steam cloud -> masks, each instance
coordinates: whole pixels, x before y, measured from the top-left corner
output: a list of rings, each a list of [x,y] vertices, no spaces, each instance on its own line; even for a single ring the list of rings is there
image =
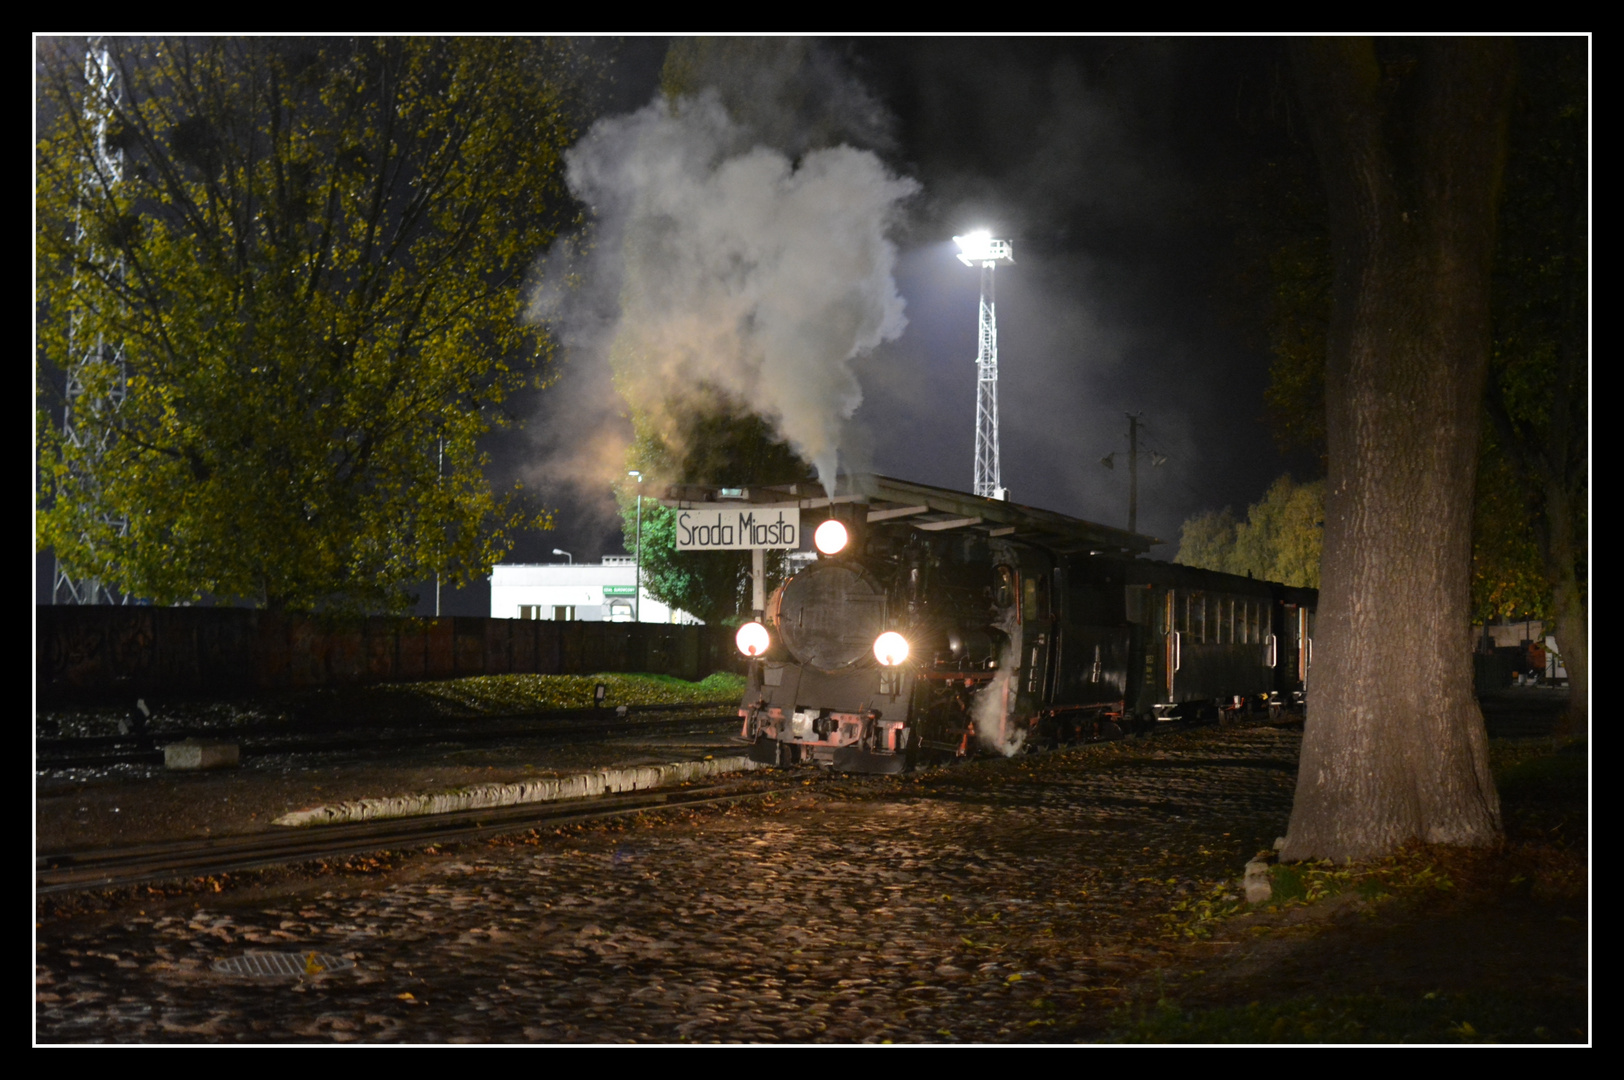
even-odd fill
[[[1013,681],[1015,672],[1013,655],[1008,650],[1000,660],[998,672],[992,681],[976,693],[970,704],[970,714],[976,730],[978,740],[983,747],[1006,757],[1012,757],[1020,751],[1025,742],[1026,730],[1020,727],[1011,727],[1006,730],[1005,719],[1008,714],[1009,701],[1016,691]]]
[[[797,161],[758,142],[709,92],[693,98],[659,99],[636,113],[599,122],[567,156],[567,182],[595,217],[590,246],[577,237],[551,252],[529,310],[532,318],[549,324],[577,364],[609,366],[617,392],[670,440],[681,412],[719,393],[766,418],[832,489],[842,448],[843,428],[863,399],[851,361],[901,334],[907,322],[893,277],[897,251],[887,236],[903,201],[919,189],[914,180],[893,175],[874,153],[844,145],[809,151]],[[602,449],[592,456],[592,469],[611,465]],[[606,481],[625,466],[603,468]]]

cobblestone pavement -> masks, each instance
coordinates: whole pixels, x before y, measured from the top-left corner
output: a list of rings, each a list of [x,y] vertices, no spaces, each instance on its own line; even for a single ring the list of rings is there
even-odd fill
[[[1245,860],[1285,830],[1300,734],[1259,726],[1194,732],[937,770],[905,778],[805,779],[792,793],[729,810],[674,814],[449,849],[374,876],[331,874],[212,895],[123,900],[104,913],[41,917],[37,934],[36,1038],[42,1042],[394,1041],[415,1042],[1040,1042],[1099,1029],[1130,983],[1156,966],[1159,920],[1179,898],[1238,875]],[[212,962],[252,951],[317,952],[354,960],[349,970],[268,981],[214,974]]]

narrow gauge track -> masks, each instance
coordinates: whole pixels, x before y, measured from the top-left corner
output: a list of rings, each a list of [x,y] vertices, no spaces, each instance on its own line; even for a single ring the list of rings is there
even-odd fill
[[[774,789],[757,787],[743,792],[726,784],[666,791],[648,791],[555,803],[539,803],[435,815],[287,829],[280,831],[38,855],[36,859],[36,895],[124,886],[157,880],[196,877],[291,863],[466,840],[652,810],[714,805],[758,798]]]
[[[241,728],[187,729],[146,734],[37,740],[36,768],[53,769],[82,768],[118,764],[162,764],[164,744],[194,738],[237,742],[243,757],[277,754],[326,753],[441,743],[476,745],[522,740],[558,743],[738,722],[736,703],[703,703],[698,705],[629,707],[625,716],[606,710],[575,710],[400,722],[376,722],[361,726],[334,726],[330,724],[262,725]],[[690,710],[698,714],[671,717],[660,714]]]
[[[334,825],[314,826],[281,831],[43,854],[36,856],[36,895],[115,887],[157,880],[199,876],[507,834],[531,828],[606,818],[643,811],[719,804],[754,799],[791,786],[802,770],[789,770],[790,781],[741,792],[726,784],[662,791],[633,792],[620,795]],[[736,718],[729,715],[661,721],[661,726]],[[622,723],[613,727],[647,731],[648,723]],[[1156,734],[1192,725],[1159,726]],[[599,724],[591,730],[598,736],[612,730]]]

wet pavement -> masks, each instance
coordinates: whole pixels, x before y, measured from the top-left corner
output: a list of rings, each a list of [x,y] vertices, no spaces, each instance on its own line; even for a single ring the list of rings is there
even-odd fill
[[[1041,1042],[1089,1037],[1158,962],[1170,907],[1238,877],[1244,862],[1283,831],[1289,814],[1300,733],[1261,725],[1198,731],[936,770],[903,778],[834,779],[798,773],[787,792],[724,810],[676,811],[404,857],[379,872],[275,877],[218,894],[131,895],[64,915],[43,905],[36,930],[36,1039],[41,1042],[866,1042]],[[259,950],[340,957],[354,967],[269,979],[215,973],[212,964]]]

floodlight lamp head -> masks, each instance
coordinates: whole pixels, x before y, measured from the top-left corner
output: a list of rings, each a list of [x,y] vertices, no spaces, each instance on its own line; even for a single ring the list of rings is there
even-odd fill
[[[954,236],[954,242],[959,246],[961,253],[961,258],[968,260],[985,258],[991,244],[991,233],[987,230],[974,230],[962,236]]]
[[[1008,240],[993,239],[988,230],[975,230],[965,235],[953,237],[960,248],[959,260],[967,266],[981,266],[989,264],[1013,264],[1012,245]]]

